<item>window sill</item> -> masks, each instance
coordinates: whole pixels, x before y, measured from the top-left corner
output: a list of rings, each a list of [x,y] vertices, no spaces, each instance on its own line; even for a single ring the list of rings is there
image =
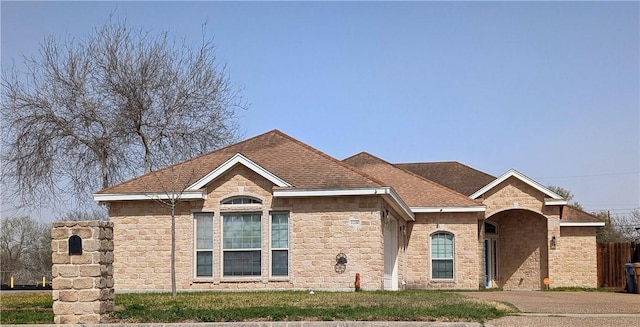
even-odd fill
[[[196,278],[191,281],[191,283],[197,284],[198,283],[213,283],[215,282],[213,278]]]
[[[251,283],[262,282],[262,277],[258,276],[253,276],[249,277],[223,277],[220,281],[220,283]]]

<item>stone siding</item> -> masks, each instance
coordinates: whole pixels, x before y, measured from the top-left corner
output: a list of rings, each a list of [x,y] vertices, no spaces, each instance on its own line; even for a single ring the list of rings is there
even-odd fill
[[[114,258],[113,253],[113,242],[112,223],[100,221],[67,221],[63,222],[54,222],[52,232],[52,288],[54,324],[92,324],[106,322],[114,307],[114,284],[112,263]],[[82,253],[69,255],[69,238],[73,235],[80,236]]]
[[[406,254],[407,273],[405,278],[407,288],[418,289],[436,288],[441,289],[478,289],[478,269],[479,264],[478,247],[478,215],[474,213],[421,213],[416,215],[416,221],[408,224],[408,243]],[[430,236],[436,232],[448,232],[454,235],[454,280],[435,280],[431,278],[431,241]]]
[[[321,289],[348,290],[354,287],[355,273],[361,274],[361,289],[382,289],[384,260],[381,211],[384,206],[383,200],[378,196],[357,196],[273,199],[270,192],[273,184],[240,164],[209,184],[207,200],[181,202],[176,211],[176,277],[178,290],[295,289]],[[114,225],[115,258],[114,265],[116,280],[115,286],[118,291],[132,291],[143,290],[168,291],[170,287],[170,270],[171,220],[169,208],[153,201],[123,201],[110,203],[110,218]],[[222,277],[222,215],[226,212],[245,212],[260,213],[262,217],[262,275],[255,277]],[[194,212],[211,212],[214,216],[213,278],[195,278],[194,267]],[[289,277],[270,277],[270,212],[289,212]],[[235,196],[250,196],[261,200],[263,205],[221,205],[222,200]],[[336,256],[343,252],[349,259],[344,273],[335,272]],[[352,226],[355,221],[359,222],[359,226]]]
[[[558,253],[558,261],[563,263],[557,268],[556,278],[551,280],[551,287],[580,287],[597,288],[597,247],[594,227],[560,227],[560,237],[557,241],[556,250]]]

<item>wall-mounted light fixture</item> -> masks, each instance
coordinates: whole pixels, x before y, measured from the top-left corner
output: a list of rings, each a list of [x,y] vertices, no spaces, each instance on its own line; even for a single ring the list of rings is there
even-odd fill
[[[556,249],[557,241],[555,234],[554,237],[553,235],[550,241],[550,248],[555,250]]]

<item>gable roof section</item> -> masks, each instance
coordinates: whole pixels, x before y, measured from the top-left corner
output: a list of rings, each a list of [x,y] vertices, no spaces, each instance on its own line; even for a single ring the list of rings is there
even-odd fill
[[[513,169],[512,169],[507,172],[482,188],[469,196],[474,200],[506,180],[511,177],[517,178],[530,186],[541,192],[551,199],[545,200],[545,205],[566,205],[567,201],[559,195],[521,173]]]
[[[342,161],[353,166],[393,187],[409,206],[413,212],[420,212],[461,211],[484,211],[484,206],[478,202],[470,199],[466,196],[432,181],[428,180],[409,171],[397,167],[383,160],[365,152],[357,154]]]
[[[280,187],[294,187],[298,189],[339,189],[362,188],[375,188],[386,186],[369,176],[277,130],[272,131],[154,172],[149,173],[117,185],[100,190],[94,195],[94,199],[105,198],[99,195],[166,193],[167,185],[177,185],[176,190],[186,189],[194,193],[197,187],[202,187],[233,167],[238,164],[243,164]]]
[[[572,206],[564,205],[562,208],[562,212],[560,222],[560,227],[600,227],[606,224],[599,218],[594,215],[590,214]]]
[[[495,177],[458,162],[433,162],[429,163],[406,163],[394,164],[395,166],[409,171],[465,195],[469,195],[496,179]]]

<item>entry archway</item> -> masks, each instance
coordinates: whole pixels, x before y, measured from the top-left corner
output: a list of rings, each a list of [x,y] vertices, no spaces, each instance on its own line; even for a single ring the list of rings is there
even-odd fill
[[[499,232],[497,237],[498,241],[497,256],[498,263],[496,273],[498,277],[494,282],[495,286],[510,290],[523,290],[542,289],[543,279],[548,276],[547,219],[544,215],[525,209],[510,209],[493,214],[485,220],[498,227]]]

